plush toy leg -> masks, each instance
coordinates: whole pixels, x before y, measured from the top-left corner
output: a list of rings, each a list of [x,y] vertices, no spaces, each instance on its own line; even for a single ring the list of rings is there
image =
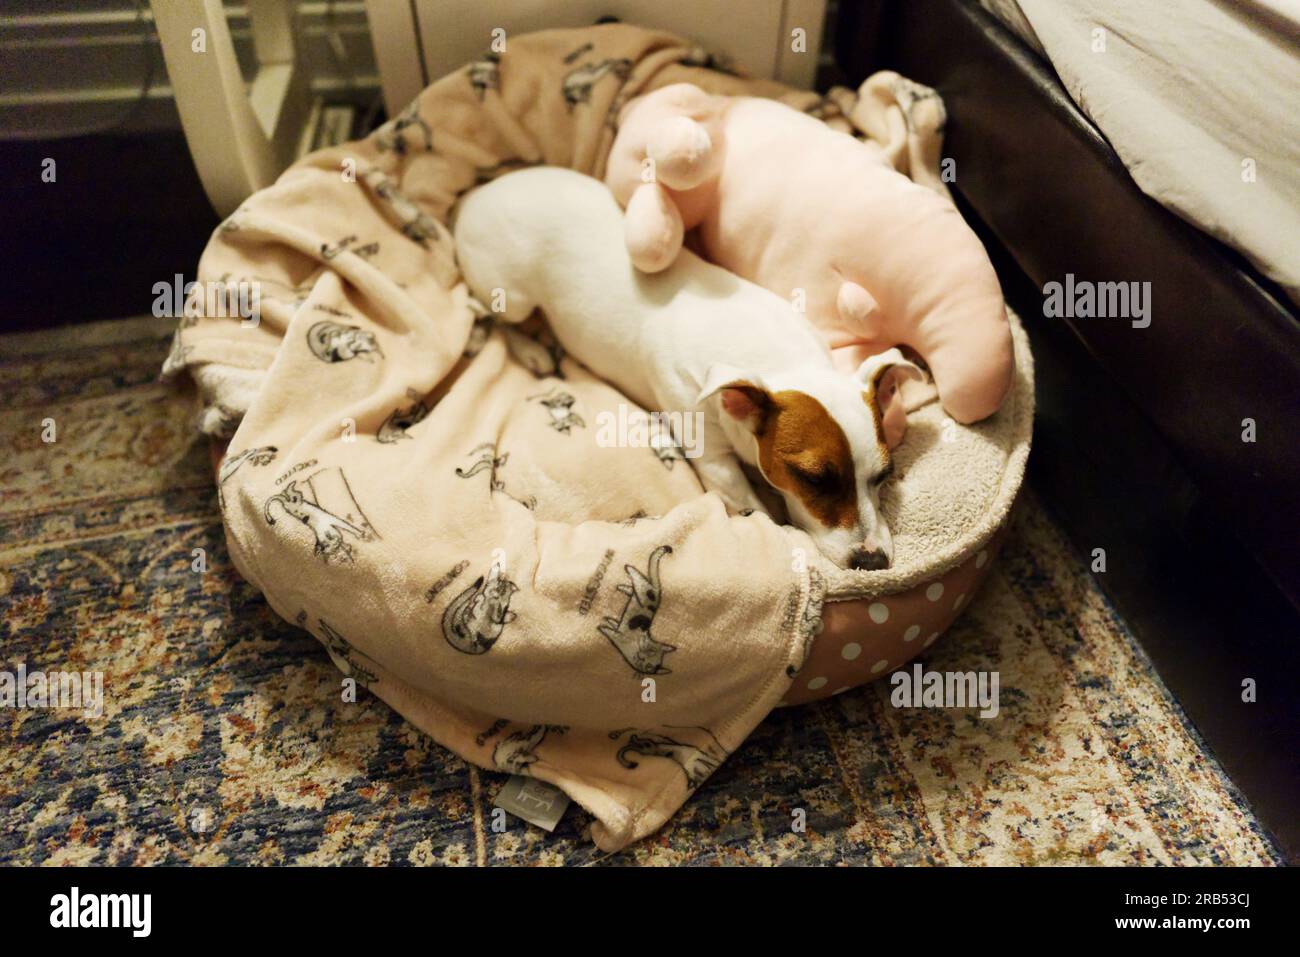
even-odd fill
[[[684,228],[679,210],[664,188],[657,183],[645,183],[638,187],[627,204],[624,223],[626,247],[634,266],[643,272],[654,273],[665,269],[675,260],[683,242]]]

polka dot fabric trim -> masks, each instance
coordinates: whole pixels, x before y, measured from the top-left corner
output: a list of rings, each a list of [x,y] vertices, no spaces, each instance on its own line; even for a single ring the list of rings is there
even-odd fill
[[[823,610],[823,630],[781,705],[797,705],[823,699],[872,681],[904,665],[935,642],[954,621],[986,577],[1007,533],[1004,525],[984,548],[939,578],[896,594],[870,599],[827,602]]]

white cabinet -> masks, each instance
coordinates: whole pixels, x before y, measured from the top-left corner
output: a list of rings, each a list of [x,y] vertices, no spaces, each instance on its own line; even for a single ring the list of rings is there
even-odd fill
[[[496,29],[504,29],[508,35],[549,28],[586,26],[608,15],[629,23],[667,30],[694,41],[716,54],[723,54],[748,75],[779,80],[795,86],[810,88],[814,78],[825,13],[825,0],[365,0],[389,114],[401,109],[426,85],[485,52]],[[803,52],[794,51],[795,30],[802,30]]]
[[[494,30],[504,29],[507,37],[546,28],[587,26],[604,16],[672,32],[726,58],[744,73],[806,88],[812,86],[821,44],[826,0],[364,0],[389,115],[397,115],[427,84],[479,57],[491,45]],[[321,3],[306,0],[245,0],[258,69],[250,87],[243,80],[221,0],[150,0],[188,143],[207,194],[220,214],[227,215],[251,192],[269,184],[302,148],[310,101],[309,77],[299,52],[301,22],[294,15]],[[205,54],[194,51],[197,33],[203,33]]]

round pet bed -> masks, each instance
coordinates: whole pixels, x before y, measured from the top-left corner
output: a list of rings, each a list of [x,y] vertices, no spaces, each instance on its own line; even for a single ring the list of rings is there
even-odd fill
[[[594,815],[593,839],[610,851],[655,831],[778,704],[806,702],[873,679],[918,653],[950,624],[986,574],[1024,471],[1033,412],[1032,364],[1023,332],[1013,318],[1018,371],[1013,391],[998,414],[972,427],[957,426],[935,402],[914,409],[881,503],[894,534],[894,566],[873,572],[845,571],[820,558],[807,535],[758,515],[729,516],[717,496],[705,494],[687,460],[654,443],[605,441],[605,425],[626,426],[637,410],[545,339],[495,325],[467,296],[444,222],[456,196],[520,164],[563,164],[600,179],[620,102],[661,85],[688,81],[718,93],[767,93],[808,110],[836,112],[838,102],[718,73],[695,49],[670,36],[618,24],[511,37],[509,48],[431,85],[408,109],[365,140],[310,155],[244,204],[214,235],[200,266],[199,282],[215,287],[249,283],[260,288],[260,314],[252,324],[220,312],[183,318],[164,373],[191,372],[205,400],[203,428],[231,439],[217,476],[231,559],[280,616],[316,634],[341,671],[345,701],[362,685],[446,747],[479,766],[554,783]]]

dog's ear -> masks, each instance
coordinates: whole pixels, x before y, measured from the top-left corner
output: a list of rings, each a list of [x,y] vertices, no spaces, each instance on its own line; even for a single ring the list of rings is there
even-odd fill
[[[864,398],[872,409],[874,417],[879,426],[887,447],[892,449],[901,443],[906,430],[906,411],[902,402],[900,388],[903,382],[908,379],[924,380],[925,376],[918,366],[904,358],[899,349],[891,348],[885,352],[868,358],[857,368],[856,377],[864,385]]]
[[[717,393],[723,413],[755,433],[760,432],[771,405],[771,398],[761,379],[733,366],[721,363],[711,365],[706,375],[704,385],[697,399],[699,404]]]

